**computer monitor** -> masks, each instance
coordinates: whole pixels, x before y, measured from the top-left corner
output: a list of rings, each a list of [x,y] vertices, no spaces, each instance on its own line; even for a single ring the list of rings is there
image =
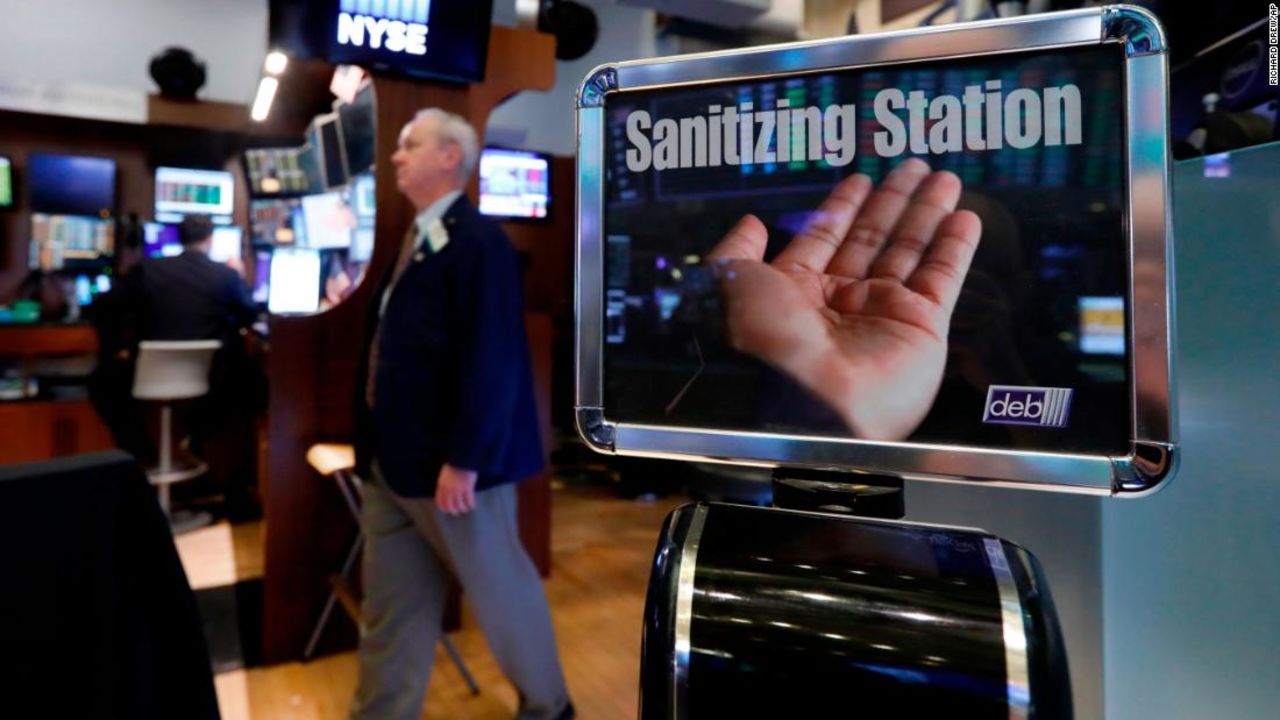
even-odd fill
[[[253,281],[251,289],[253,301],[259,305],[263,306],[267,305],[269,298],[270,275],[273,252],[269,249],[256,249],[254,253]]]
[[[100,273],[95,275],[80,274],[75,277],[72,289],[77,304],[82,307],[91,305],[99,295],[110,291],[112,284],[110,275]]]
[[[188,214],[207,214],[216,224],[229,224],[233,210],[234,190],[234,176],[229,172],[166,167],[158,167],[155,174],[155,217],[160,222],[178,223]]]
[[[356,175],[367,172],[373,167],[375,150],[375,121],[373,87],[371,82],[366,81],[361,87],[352,103],[336,103],[336,109],[343,145],[348,175]]]
[[[376,208],[375,181],[373,176],[369,174],[356,176],[351,185],[351,204],[359,221],[363,224],[367,223],[372,224],[376,215]]]
[[[108,219],[89,217],[33,213],[31,217],[29,268],[51,271],[77,267],[101,265],[114,250],[114,222]]]
[[[34,153],[28,156],[26,172],[31,211],[50,214],[106,217],[113,212],[115,205],[115,188],[116,162],[108,158],[72,156],[55,154]]]
[[[347,183],[347,167],[342,139],[338,123],[338,116],[335,112],[318,116],[313,120],[315,132],[310,136],[318,145],[316,152],[317,160],[323,175],[323,186],[328,189]]]
[[[295,224],[295,212],[300,206],[300,200],[292,199],[254,199],[250,205],[250,238],[253,245],[273,245],[294,246],[299,244],[299,231]]]
[[[242,256],[241,250],[243,233],[239,226],[220,226],[214,228],[209,255],[210,259],[220,263],[227,263],[240,260]]]
[[[247,178],[252,193],[256,195],[270,195],[286,193],[302,193],[312,190],[312,181],[301,165],[299,160],[303,147],[283,147],[281,148],[261,148],[245,150],[244,157]]]
[[[279,248],[274,251],[270,263],[268,301],[268,310],[274,314],[314,313],[318,310],[321,287],[321,258],[318,250],[303,248]]]
[[[13,170],[10,158],[4,156],[0,156],[0,209],[5,209],[10,208],[14,205],[13,176]]]
[[[321,194],[304,196],[301,200],[302,213],[305,229],[305,246],[316,249],[348,248],[351,244],[352,231],[357,227],[356,214],[349,203],[345,192],[336,191]]]
[[[352,234],[352,243],[348,254],[349,258],[352,262],[367,262],[371,259],[375,235],[374,227],[357,227]]]
[[[545,219],[548,215],[548,208],[550,201],[550,156],[541,153],[497,148],[484,148],[480,160],[480,210],[482,214],[506,218]]]
[[[154,222],[144,223],[144,256],[149,257],[167,257],[181,254],[182,247],[177,225]]]
[[[1123,357],[1126,351],[1125,326],[1125,307],[1124,298],[1119,296],[1091,297],[1083,296],[1078,298],[1080,324],[1078,336],[1079,340],[1079,351],[1085,354],[1108,355]]]

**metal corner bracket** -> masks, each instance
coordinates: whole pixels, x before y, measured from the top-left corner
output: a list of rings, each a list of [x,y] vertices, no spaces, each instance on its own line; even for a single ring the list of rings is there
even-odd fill
[[[618,84],[616,66],[607,64],[598,66],[588,73],[579,89],[577,96],[577,108],[585,108],[602,107],[607,93],[617,90]]]
[[[606,421],[601,407],[577,407],[575,415],[577,428],[580,435],[585,442],[597,451],[607,453],[615,453],[616,424]]]
[[[1134,443],[1132,456],[1114,464],[1114,478],[1113,493],[1127,497],[1136,497],[1150,493],[1167,485],[1167,481],[1176,471],[1180,457],[1177,444],[1148,441],[1139,441]]]
[[[1117,5],[1104,8],[1102,19],[1102,41],[1119,40],[1124,43],[1127,58],[1164,53],[1167,48],[1167,42],[1163,29],[1154,14],[1144,8],[1131,5]]]

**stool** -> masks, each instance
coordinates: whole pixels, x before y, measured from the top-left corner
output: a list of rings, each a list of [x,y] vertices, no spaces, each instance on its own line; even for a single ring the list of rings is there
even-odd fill
[[[347,554],[339,574],[331,579],[331,590],[318,621],[309,639],[303,654],[304,661],[311,657],[336,604],[340,602],[353,621],[360,623],[360,607],[350,590],[349,576],[363,548],[364,538],[360,523],[360,509],[363,487],[362,481],[354,472],[355,463],[354,448],[348,444],[332,444],[323,443],[313,445],[307,450],[306,460],[319,474],[333,478],[343,499],[357,526],[357,534]],[[441,634],[441,642],[450,659],[457,668],[473,695],[479,695],[479,688],[456,647],[447,634]]]
[[[207,471],[207,464],[201,460],[191,467],[180,468],[174,467],[172,455],[172,401],[200,398],[209,392],[209,375],[214,353],[222,346],[219,340],[173,341],[140,341],[132,391],[134,397],[141,400],[157,401],[161,403],[159,452],[158,464],[146,471],[150,483],[158,488],[160,504],[166,515],[170,516],[170,485],[200,476]]]

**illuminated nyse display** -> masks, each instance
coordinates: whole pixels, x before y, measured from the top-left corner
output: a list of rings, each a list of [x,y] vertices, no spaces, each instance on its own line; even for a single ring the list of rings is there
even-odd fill
[[[340,0],[336,39],[338,44],[360,48],[383,49],[391,52],[425,56],[427,49],[428,19],[432,0]]]

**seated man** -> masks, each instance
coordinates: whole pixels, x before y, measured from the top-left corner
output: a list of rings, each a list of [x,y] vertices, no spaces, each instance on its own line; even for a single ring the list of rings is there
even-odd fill
[[[211,473],[227,494],[229,512],[234,515],[252,511],[251,489],[256,468],[252,416],[261,405],[263,392],[260,374],[247,356],[241,331],[252,323],[258,311],[243,280],[236,271],[209,258],[213,225],[205,215],[188,215],[178,227],[184,252],[174,257],[147,258],[123,276],[99,309],[100,361],[93,383],[94,401],[120,447],[146,460],[155,454],[152,444],[141,422],[141,412],[130,393],[137,343],[142,340],[220,340],[223,345],[214,358],[210,392],[190,413],[189,429],[198,448],[203,447]]]

